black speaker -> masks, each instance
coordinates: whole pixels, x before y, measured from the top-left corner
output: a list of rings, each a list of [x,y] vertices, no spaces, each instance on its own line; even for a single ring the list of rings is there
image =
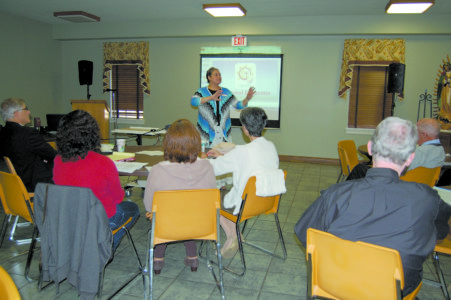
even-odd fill
[[[93,69],[93,61],[81,60],[78,63],[79,77],[79,81],[80,85],[92,85]]]
[[[403,92],[404,84],[404,79],[405,65],[401,63],[393,63],[389,65],[388,84],[387,89],[387,93],[401,93]]]

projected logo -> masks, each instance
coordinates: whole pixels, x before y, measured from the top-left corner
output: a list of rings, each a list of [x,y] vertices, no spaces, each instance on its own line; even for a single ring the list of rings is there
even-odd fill
[[[253,63],[237,63],[235,66],[235,85],[236,89],[247,89],[252,86],[254,86],[255,88],[256,82],[256,65]]]

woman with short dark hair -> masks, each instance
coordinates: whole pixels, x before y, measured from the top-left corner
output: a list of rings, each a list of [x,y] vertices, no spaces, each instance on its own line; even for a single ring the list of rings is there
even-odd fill
[[[121,185],[117,169],[113,161],[109,158],[100,154],[100,132],[99,127],[96,121],[88,112],[81,110],[75,110],[61,118],[56,137],[56,143],[58,150],[58,154],[54,160],[53,179],[55,184],[90,188],[103,205],[110,223],[110,229],[115,230],[132,216],[132,221],[125,226],[130,229],[139,216],[139,209],[136,203],[129,201],[122,201],[125,193]],[[125,232],[122,228],[113,236],[113,251],[116,249]]]
[[[164,138],[163,143],[165,161],[153,166],[148,177],[144,197],[144,204],[147,211],[151,213],[154,192],[165,190],[204,189],[216,188],[215,176],[211,165],[207,160],[197,159],[201,151],[201,141],[199,133],[191,122],[185,119],[181,119],[176,121],[170,125]],[[197,256],[197,251],[195,241],[185,241],[186,256],[184,261],[186,265],[191,267],[191,271],[196,271],[199,264]],[[167,244],[160,244],[155,247],[154,258],[154,273],[159,275],[164,265],[164,255]]]

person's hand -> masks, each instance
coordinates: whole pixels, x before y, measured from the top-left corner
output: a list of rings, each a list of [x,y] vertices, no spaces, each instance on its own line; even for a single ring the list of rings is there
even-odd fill
[[[217,101],[221,101],[220,97],[222,96],[222,88],[221,90],[217,90],[211,97],[212,97],[211,100]]]
[[[200,154],[200,158],[204,159],[208,158],[208,155],[206,153],[202,152]]]
[[[223,153],[222,155],[219,151],[212,149],[207,152],[207,156],[215,157],[216,158],[223,155]]]
[[[246,97],[247,101],[251,100],[256,92],[255,88],[254,87],[250,87],[249,89]]]
[[[153,216],[151,212],[146,212],[146,217],[150,222],[152,220]]]

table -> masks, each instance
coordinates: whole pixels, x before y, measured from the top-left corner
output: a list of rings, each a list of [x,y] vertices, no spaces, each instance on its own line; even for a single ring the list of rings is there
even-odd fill
[[[112,133],[116,134],[120,134],[135,135],[136,137],[137,145],[142,145],[142,137],[143,135],[148,136],[156,136],[158,139],[156,144],[158,144],[162,135],[166,134],[166,130],[152,127],[127,127],[129,128],[116,129],[112,130]]]
[[[164,156],[151,156],[144,154],[136,153],[142,151],[163,151],[163,147],[154,145],[152,146],[125,146],[125,152],[135,153],[135,162],[145,162],[149,164],[146,166],[152,166],[164,160]],[[119,172],[119,176],[142,176],[147,177],[149,172],[145,167],[137,170],[132,173]]]

